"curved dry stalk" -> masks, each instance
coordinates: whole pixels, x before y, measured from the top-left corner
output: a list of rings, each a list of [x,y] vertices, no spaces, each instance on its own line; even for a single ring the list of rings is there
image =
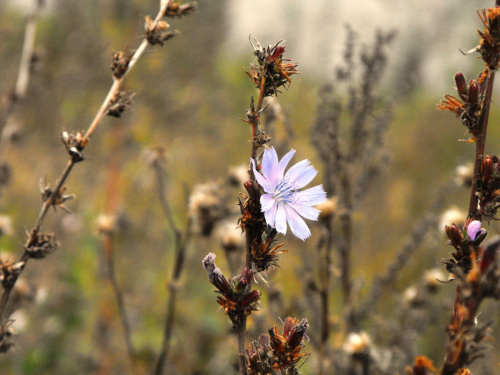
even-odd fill
[[[13,112],[15,108],[25,97],[30,77],[32,59],[34,54],[35,41],[37,21],[42,5],[41,0],[35,0],[33,8],[31,12],[28,16],[26,26],[22,52],[18,75],[15,88],[6,111],[6,118],[0,129],[0,132],[9,123]],[[2,135],[0,135],[0,160],[4,157],[7,152],[9,141]]]
[[[158,195],[160,200],[160,205],[170,228],[174,235],[175,255],[174,265],[168,286],[169,290],[169,295],[167,303],[167,311],[165,317],[165,325],[161,349],[155,366],[154,375],[163,375],[170,350],[170,344],[175,321],[177,296],[178,296],[180,279],[184,266],[186,250],[190,241],[192,233],[192,223],[190,218],[183,235],[175,223],[172,212],[165,193],[164,171],[158,159],[153,165],[156,175],[158,191]]]
[[[63,186],[71,171],[75,164],[83,159],[81,153],[88,143],[93,133],[102,120],[106,113],[112,99],[118,92],[125,78],[147,47],[148,41],[145,37],[140,46],[133,55],[128,65],[120,78],[113,78],[113,83],[107,95],[88,129],[79,143],[80,148],[78,155],[70,152],[70,158],[66,166],[58,180],[54,189],[45,188],[45,194],[44,201],[37,220],[32,230],[29,232],[27,241],[22,255],[19,261],[16,263],[19,267],[19,272],[12,275],[13,279],[10,283],[4,286],[4,290],[0,299],[0,321],[3,326],[10,316],[6,316],[6,306],[13,288],[20,274],[32,256],[29,250],[29,248],[37,236],[41,235],[40,230],[46,215],[50,207],[56,205],[61,197],[63,190]],[[171,0],[162,0],[160,9],[158,13],[150,27],[154,29],[165,14]]]

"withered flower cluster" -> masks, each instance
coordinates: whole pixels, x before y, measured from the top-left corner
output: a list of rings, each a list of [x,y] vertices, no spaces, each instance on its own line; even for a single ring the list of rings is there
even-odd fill
[[[244,268],[239,275],[232,278],[228,281],[217,266],[215,264],[215,254],[209,253],[202,261],[203,266],[207,273],[210,281],[217,289],[216,293],[220,294],[217,299],[219,303],[229,317],[235,329],[239,327],[244,319],[253,311],[258,310],[259,301],[261,295],[259,291],[255,290],[251,290],[251,283],[253,276],[252,270]]]
[[[288,59],[284,59],[283,56],[285,49],[284,41],[280,41],[273,46],[270,45],[266,48],[262,47],[258,41],[254,39],[253,47],[254,47],[254,54],[257,58],[257,64],[250,64],[249,71],[245,71],[247,75],[251,78],[257,88],[263,90],[264,96],[270,96],[277,95],[279,87],[283,86],[287,83],[291,83],[290,75],[299,73],[297,69],[298,64]]]
[[[472,141],[476,139],[479,133],[479,124],[481,113],[483,94],[486,87],[488,74],[486,69],[479,76],[477,80],[471,80],[468,85],[465,76],[461,73],[456,73],[455,78],[457,89],[460,99],[448,94],[445,94],[445,99],[441,100],[437,108],[441,110],[449,110],[455,113],[461,120],[463,125],[466,126],[469,131],[473,136]]]
[[[258,341],[253,342],[250,350],[247,350],[246,356],[247,370],[249,375],[269,374],[299,375],[298,367],[302,359],[308,356],[310,353],[300,353],[304,346],[304,337],[308,327],[307,319],[303,319],[299,322],[296,318],[287,317],[284,324],[283,335],[278,334],[276,326],[269,330],[269,335],[261,335]]]
[[[496,156],[489,156],[487,155],[482,158],[481,162],[480,175],[475,182],[477,184],[476,191],[476,195],[478,198],[479,207],[478,214],[480,218],[489,221],[495,218],[497,212],[500,207],[500,167],[499,158]]]
[[[488,68],[495,70],[499,67],[500,53],[500,8],[498,7],[493,8],[483,9],[478,13],[485,27],[484,32],[478,31],[481,38],[480,43],[476,50],[480,52],[484,61],[486,62]]]
[[[480,222],[468,219],[463,231],[454,224],[446,227],[446,232],[450,240],[449,244],[457,250],[452,254],[453,258],[442,260],[448,270],[454,277],[457,283],[457,296],[451,321],[447,328],[449,341],[446,359],[441,374],[455,374],[459,369],[463,369],[475,360],[483,356],[483,351],[487,348],[485,344],[491,322],[477,322],[478,309],[483,299],[488,297],[498,299],[500,298],[500,273],[497,266],[496,255],[500,247],[500,238],[495,239],[485,246],[480,246],[487,235],[486,229],[480,227]]]

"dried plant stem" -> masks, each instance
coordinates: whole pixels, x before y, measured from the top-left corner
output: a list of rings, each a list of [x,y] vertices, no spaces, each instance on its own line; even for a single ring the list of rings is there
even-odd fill
[[[333,217],[328,219],[324,223],[324,233],[318,245],[319,249],[324,247],[324,255],[320,272],[321,278],[320,295],[321,305],[320,310],[321,316],[320,320],[321,324],[320,348],[319,353],[319,375],[323,375],[325,370],[325,359],[328,358],[328,342],[330,335],[330,329],[329,318],[330,314],[329,310],[330,298],[330,285],[332,273],[332,252],[334,243],[333,239],[334,232],[332,226]]]
[[[131,338],[131,327],[126,311],[123,295],[116,279],[115,275],[114,252],[114,248],[113,235],[110,233],[104,233],[103,243],[104,257],[107,268],[109,280],[115,296],[119,315],[123,331],[131,373],[133,374],[137,373],[135,366],[135,350],[134,350]]]
[[[158,193],[161,208],[175,237],[175,258],[174,265],[170,280],[168,285],[169,289],[169,295],[167,303],[167,310],[165,320],[164,334],[162,344],[155,368],[154,375],[163,375],[170,349],[170,344],[175,321],[177,295],[178,295],[180,280],[184,267],[186,250],[191,238],[192,230],[191,219],[188,222],[183,236],[179,228],[176,226],[171,209],[165,194],[164,172],[159,162],[153,164],[156,174]]]
[[[23,100],[25,96],[30,78],[31,64],[34,52],[35,41],[37,20],[41,7],[40,0],[34,0],[34,8],[28,17],[25,32],[22,52],[17,81],[14,91],[6,111],[7,113],[5,122],[0,130],[1,131],[5,125],[10,122],[10,118],[17,104]],[[4,137],[0,137],[0,161],[4,157],[7,151],[9,142]]]
[[[148,43],[146,37],[138,49],[134,54],[130,62],[126,71],[120,79],[115,79],[110,90],[97,113],[94,119],[85,134],[84,138],[88,141],[95,130],[105,115],[111,99],[118,91],[125,77],[130,71],[135,64],[137,60],[143,53]],[[75,158],[70,158],[55,187],[50,194],[43,204],[38,218],[34,227],[31,231],[27,243],[29,243],[31,237],[39,233],[41,227],[44,219],[49,208],[53,205],[73,167],[76,163]],[[1,325],[5,324],[8,318],[5,314],[6,310],[6,305],[12,290],[20,273],[15,276],[13,281],[8,287],[4,288],[0,302],[0,309]],[[163,16],[170,2],[170,0],[162,2],[162,6],[154,21],[154,27],[158,22]],[[29,259],[29,252],[25,249],[21,257],[20,262],[24,262],[25,267]],[[87,144],[86,142],[83,146]]]
[[[481,178],[481,163],[485,148],[489,115],[491,104],[495,72],[491,71],[488,79],[480,123],[481,123],[480,134],[476,141],[476,146],[474,170],[469,209],[469,217],[476,219],[481,220],[481,216],[478,210],[478,203],[477,188],[478,186],[476,182]]]

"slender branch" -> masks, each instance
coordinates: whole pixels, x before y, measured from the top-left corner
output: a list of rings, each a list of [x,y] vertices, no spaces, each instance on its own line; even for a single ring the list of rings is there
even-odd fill
[[[489,118],[489,114],[491,105],[493,88],[495,73],[493,70],[488,78],[483,105],[480,123],[480,134],[477,138],[476,143],[476,147],[474,168],[473,181],[471,191],[469,210],[469,217],[476,219],[481,220],[480,212],[478,212],[478,207],[477,184],[481,177],[481,162],[484,152],[486,142],[487,130]]]
[[[27,89],[30,77],[32,59],[34,51],[37,20],[41,7],[40,0],[34,0],[34,8],[28,16],[27,21],[18,75],[14,92],[7,109],[6,121],[0,129],[1,130],[10,122],[10,118],[17,104],[18,104],[24,99]],[[0,135],[0,160],[4,157],[7,151],[9,141]]]
[[[174,242],[175,248],[175,261],[170,280],[168,285],[169,289],[169,295],[167,303],[167,308],[162,345],[160,351],[155,367],[154,375],[162,375],[167,361],[170,349],[170,344],[175,321],[176,309],[176,304],[179,288],[180,279],[184,266],[186,250],[190,241],[192,233],[192,224],[191,219],[189,219],[184,232],[184,237],[176,225],[165,192],[164,171],[158,159],[153,165],[156,175],[159,199],[162,210],[173,233],[175,238]]]
[[[108,273],[108,275],[116,300],[126,346],[130,368],[132,374],[136,373],[135,366],[135,352],[131,338],[131,326],[126,311],[123,295],[116,279],[115,273],[113,237],[112,233],[108,232],[104,233],[103,244],[103,251]]]
[[[88,141],[106,113],[110,101],[118,91],[125,77],[130,71],[139,57],[142,55],[148,43],[145,37],[139,48],[132,57],[127,69],[119,80],[115,78],[110,90],[97,113],[95,117],[84,136],[85,142],[81,143],[82,150],[88,143]],[[55,187],[45,201],[42,206],[39,216],[35,225],[31,232],[27,243],[29,243],[33,235],[38,234],[42,225],[48,209],[53,205],[72,169],[76,162],[78,162],[71,156]],[[1,325],[5,324],[9,316],[5,316],[6,306],[12,290],[21,272],[14,276],[14,280],[8,287],[4,288],[0,302],[0,309]],[[162,1],[162,5],[154,21],[154,27],[158,22],[164,15],[167,8],[171,0]],[[30,258],[29,250],[25,249],[19,262],[23,262],[24,268]]]

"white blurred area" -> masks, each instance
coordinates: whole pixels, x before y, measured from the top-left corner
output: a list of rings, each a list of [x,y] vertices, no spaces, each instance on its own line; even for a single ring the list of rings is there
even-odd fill
[[[282,39],[287,40],[287,52],[285,56],[299,62],[299,69],[303,74],[317,76],[325,74],[329,77],[343,53],[347,24],[351,25],[362,42],[373,42],[377,28],[384,31],[397,30],[397,37],[390,50],[390,68],[403,74],[406,67],[418,69],[418,79],[427,89],[445,91],[454,87],[453,74],[461,70],[471,79],[481,70],[481,63],[475,60],[475,56],[464,56],[459,49],[466,51],[477,45],[479,39],[476,30],[483,27],[475,9],[495,6],[493,0],[466,1],[462,0],[423,0],[415,1],[393,0],[226,0],[228,33],[226,41],[221,50],[228,58],[249,53],[252,47],[249,42],[249,34],[255,37],[264,45],[273,44]],[[19,7],[27,11],[36,0],[0,0],[8,5]],[[199,0],[200,13],[213,2],[223,0]],[[46,11],[57,5],[57,0],[44,0]]]
[[[346,30],[345,25],[350,24],[362,42],[373,42],[377,28],[386,31],[395,29],[399,32],[390,50],[390,62],[393,69],[402,69],[413,64],[419,64],[419,77],[427,88],[434,90],[447,90],[454,87],[454,73],[458,71],[469,73],[468,78],[475,78],[472,74],[477,74],[482,68],[481,62],[477,61],[474,56],[463,56],[459,49],[466,51],[474,47],[480,41],[476,30],[484,27],[476,12],[477,8],[494,6],[494,1],[434,0],[405,1],[401,0],[316,0],[312,1],[286,0],[274,1],[262,0],[228,1],[229,10],[228,17],[231,21],[231,27],[228,36],[226,49],[242,53],[249,49],[248,37],[250,33],[260,40],[262,45],[273,44],[281,39],[287,40],[287,55],[299,62],[299,69],[302,73],[313,72],[319,74],[329,73],[342,56],[345,43]]]

